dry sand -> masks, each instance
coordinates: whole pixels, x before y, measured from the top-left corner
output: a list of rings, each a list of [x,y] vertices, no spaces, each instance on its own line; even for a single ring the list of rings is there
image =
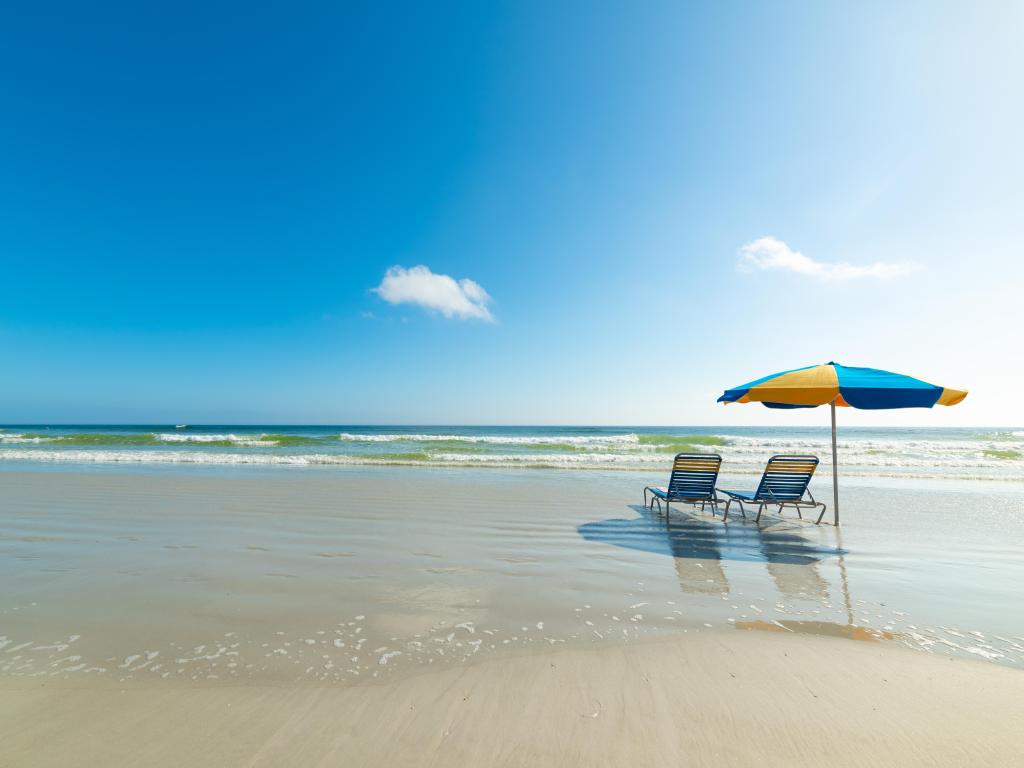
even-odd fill
[[[1014,765],[1024,760],[1024,673],[983,663],[938,657],[877,642],[762,632],[733,631],[589,649],[565,649],[523,656],[492,657],[475,664],[424,673],[385,683],[349,687],[187,686],[172,682],[122,685],[113,682],[37,683],[7,680],[0,683],[0,766],[431,766],[663,766],[714,765],[915,766]]]

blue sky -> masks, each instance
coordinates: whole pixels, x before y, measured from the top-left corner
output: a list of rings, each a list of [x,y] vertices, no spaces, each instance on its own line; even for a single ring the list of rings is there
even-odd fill
[[[1024,375],[1019,340],[1023,229],[1024,9],[1019,3],[715,4],[647,3],[283,4],[106,3],[96,5],[41,3],[7,10],[1,31],[0,153],[0,422],[561,423],[646,424],[818,423],[828,416],[715,405],[721,391],[769,372],[830,360],[892,369],[972,392],[962,406],[923,412],[843,413],[846,424],[1024,424],[1024,405],[1003,400]],[[389,268],[429,269],[426,282],[384,284]]]

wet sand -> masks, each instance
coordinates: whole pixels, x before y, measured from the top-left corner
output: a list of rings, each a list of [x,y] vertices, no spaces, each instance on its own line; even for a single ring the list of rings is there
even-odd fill
[[[759,526],[680,509],[667,521],[639,507],[639,489],[652,479],[640,474],[409,470],[295,471],[128,471],[116,468],[88,471],[0,471],[0,580],[0,765],[477,765],[831,764],[926,765],[1007,764],[1024,746],[1018,701],[1024,690],[1024,619],[1016,592],[1024,574],[1022,491],[1009,487],[853,485],[847,490],[844,530],[770,517]]]
[[[947,766],[1016,764],[1024,747],[1024,673],[978,662],[940,658],[890,646],[807,636],[736,632],[601,648],[546,651],[427,672],[390,683],[341,687],[114,685],[104,682],[78,689],[7,683],[0,685],[0,764],[34,766],[340,766],[662,766],[666,765]]]

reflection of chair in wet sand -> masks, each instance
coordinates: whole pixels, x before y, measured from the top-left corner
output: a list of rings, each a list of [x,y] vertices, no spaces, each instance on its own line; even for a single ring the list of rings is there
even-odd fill
[[[721,563],[721,553],[717,536],[720,526],[685,515],[674,520],[665,519],[665,531],[675,562],[675,566],[681,589],[685,592],[701,594],[720,594],[729,592],[729,584]]]
[[[828,599],[828,582],[822,577],[817,567],[822,555],[797,530],[780,521],[782,527],[754,528],[758,535],[758,549],[765,560],[767,569],[780,592],[791,599],[810,599],[823,602]]]
[[[795,565],[769,562],[767,564],[767,569],[780,592],[787,597],[793,599],[808,599],[823,602],[828,599],[828,583],[817,570],[816,564],[802,565]]]
[[[729,593],[729,584],[720,560],[698,560],[686,557],[674,557],[675,567],[681,590],[686,593],[717,595]]]
[[[805,538],[796,527],[782,530],[751,525],[723,525],[706,518],[696,517],[683,512],[671,518],[662,517],[645,506],[630,507],[640,516],[630,519],[612,519],[582,524],[578,530],[583,539],[674,557],[676,570],[682,589],[687,592],[706,594],[728,592],[730,587],[721,561],[766,562],[769,571],[782,593],[790,596],[827,597],[829,587],[817,570],[817,564],[825,557],[844,554],[843,549],[819,547]]]

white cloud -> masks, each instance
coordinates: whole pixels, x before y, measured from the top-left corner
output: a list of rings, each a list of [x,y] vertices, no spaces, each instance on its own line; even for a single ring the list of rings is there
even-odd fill
[[[373,289],[384,301],[393,304],[411,303],[439,312],[449,318],[473,318],[489,321],[494,319],[487,306],[492,300],[485,290],[473,280],[466,278],[457,281],[448,275],[433,274],[427,266],[420,265],[407,269],[397,265],[389,268],[379,286]]]
[[[842,262],[833,263],[817,261],[789,247],[785,242],[769,236],[761,238],[746,244],[739,250],[740,258],[737,267],[742,271],[784,270],[806,275],[825,281],[832,281],[865,278],[890,279],[911,273],[922,269],[920,265],[912,263],[875,262],[867,265],[853,265]]]

